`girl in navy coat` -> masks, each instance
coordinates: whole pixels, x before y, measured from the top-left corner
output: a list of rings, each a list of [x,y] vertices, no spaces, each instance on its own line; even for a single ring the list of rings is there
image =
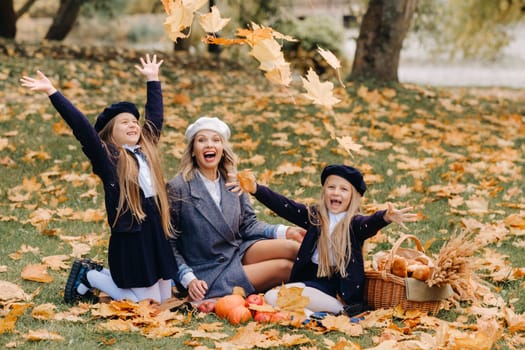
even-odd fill
[[[386,210],[379,211],[369,216],[360,215],[360,208],[362,197],[366,190],[366,185],[360,172],[355,168],[344,165],[329,165],[322,171],[321,178],[322,189],[319,203],[315,206],[308,207],[285,197],[264,186],[256,184],[253,174],[247,178],[251,181],[243,182],[241,187],[243,191],[251,193],[263,204],[285,219],[307,230],[291,273],[290,283],[286,285],[304,287],[303,295],[310,297],[310,303],[306,309],[313,311],[328,311],[336,314],[345,311],[350,315],[360,313],[366,309],[363,300],[363,290],[365,279],[362,250],[365,240],[373,236],[382,228],[392,222],[402,223],[406,221],[415,221],[418,215],[407,212],[412,208],[397,210],[389,202]],[[270,304],[275,304],[278,290],[274,289],[266,293],[265,297]],[[344,304],[337,299],[343,300]]]
[[[45,92],[53,105],[70,127],[82,146],[83,151],[92,163],[93,172],[101,178],[104,189],[107,218],[111,231],[108,253],[109,271],[87,259],[74,261],[68,278],[64,294],[65,301],[71,303],[90,295],[93,288],[97,288],[117,300],[127,299],[135,302],[145,299],[161,302],[171,297],[171,281],[176,275],[176,264],[167,239],[171,231],[171,222],[166,191],[157,148],[163,121],[163,106],[160,82],[158,76],[161,61],[147,55],[136,68],[147,80],[146,122],[143,126],[139,125],[139,111],[132,102],[118,102],[107,107],[98,117],[93,127],[89,120],[60,93],[43,73],[37,70],[37,78],[23,77],[20,83],[31,90]]]

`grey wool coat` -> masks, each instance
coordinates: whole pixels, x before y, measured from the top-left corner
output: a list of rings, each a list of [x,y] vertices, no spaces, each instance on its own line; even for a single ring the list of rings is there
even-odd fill
[[[198,279],[206,281],[208,288],[206,298],[217,297],[232,293],[233,287],[238,286],[243,288],[247,294],[253,293],[254,289],[244,272],[241,261],[244,254],[249,247],[258,240],[264,239],[275,238],[278,225],[273,225],[258,221],[247,194],[239,196],[226,188],[224,180],[220,178],[221,198],[220,209],[216,205],[199,175],[187,183],[179,174],[167,184],[173,223],[177,236],[170,241],[178,267],[177,282],[188,272],[193,272]]]

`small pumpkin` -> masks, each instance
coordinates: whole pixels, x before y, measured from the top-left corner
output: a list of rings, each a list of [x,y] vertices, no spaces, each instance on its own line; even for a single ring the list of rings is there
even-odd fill
[[[246,307],[243,305],[239,305],[230,310],[230,311],[227,316],[228,321],[233,325],[236,325],[240,323],[244,323],[251,319],[252,315],[251,316],[251,311]]]
[[[235,294],[230,294],[232,295],[227,295],[222,297],[218,299],[215,305],[215,312],[217,316],[224,319],[228,318],[228,314],[237,306],[243,306],[244,308],[245,301],[243,297],[239,295]]]

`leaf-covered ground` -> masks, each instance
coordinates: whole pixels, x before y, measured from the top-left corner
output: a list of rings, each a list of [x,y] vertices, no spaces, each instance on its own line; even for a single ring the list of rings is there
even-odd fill
[[[380,309],[356,325],[340,318],[327,319],[322,327],[244,325],[234,327],[212,315],[181,311],[158,310],[149,305],[105,304],[71,307],[62,303],[62,292],[72,259],[83,255],[105,261],[108,233],[100,185],[75,139],[44,96],[26,91],[18,83],[20,76],[42,70],[92,120],[110,101],[129,100],[144,105],[145,85],[133,67],[142,53],[112,49],[84,49],[47,46],[38,48],[2,42],[0,68],[0,168],[2,172],[0,211],[0,302],[0,342],[3,347],[80,349],[100,347],[119,348],[217,348],[230,349],[260,347],[319,349],[438,349],[518,349],[524,347],[525,316],[524,274],[525,196],[524,192],[525,140],[525,96],[522,91],[494,89],[438,89],[416,86],[379,87],[349,84],[343,89],[334,78],[334,95],[341,100],[331,112],[314,106],[303,95],[298,79],[286,90],[274,88],[250,62],[235,62],[161,53],[166,122],[162,140],[166,178],[174,176],[184,144],[183,133],[189,122],[202,115],[218,115],[232,127],[232,141],[241,161],[240,169],[252,168],[260,181],[300,201],[315,202],[320,189],[319,176],[324,164],[345,162],[364,171],[369,188],[365,198],[364,212],[378,210],[387,200],[398,206],[414,206],[422,219],[404,229],[392,224],[367,243],[367,265],[373,253],[389,248],[404,233],[416,234],[429,254],[437,255],[444,243],[459,232],[470,231],[481,244],[471,261],[477,276],[490,284],[475,303],[447,302],[436,316]],[[255,202],[260,218],[272,222],[282,222]]]

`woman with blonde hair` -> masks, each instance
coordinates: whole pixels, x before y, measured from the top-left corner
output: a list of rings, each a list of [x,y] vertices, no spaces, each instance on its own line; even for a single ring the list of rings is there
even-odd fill
[[[304,233],[302,229],[280,225],[272,225],[257,220],[255,213],[246,194],[239,195],[233,188],[227,185],[236,172],[236,157],[229,143],[230,129],[224,122],[217,118],[203,116],[188,127],[185,134],[187,145],[182,157],[179,173],[168,184],[172,215],[176,238],[170,239],[178,269],[177,283],[179,288],[187,291],[191,300],[196,301],[231,294],[234,287],[242,287],[247,294],[266,291],[275,286],[288,281],[291,269]]]

